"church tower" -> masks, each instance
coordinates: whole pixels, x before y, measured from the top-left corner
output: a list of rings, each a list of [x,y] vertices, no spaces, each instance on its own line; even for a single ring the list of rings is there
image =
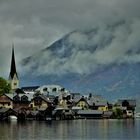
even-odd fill
[[[12,53],[11,66],[9,77],[9,81],[11,86],[12,91],[13,91],[19,87],[19,81],[16,69],[15,59],[14,48],[14,44],[12,47]]]

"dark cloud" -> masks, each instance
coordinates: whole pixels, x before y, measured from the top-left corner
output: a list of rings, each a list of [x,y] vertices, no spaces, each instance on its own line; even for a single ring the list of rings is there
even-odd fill
[[[139,13],[140,1],[138,0],[77,0],[1,0],[0,3],[0,66],[2,67],[0,70],[0,75],[6,75],[8,68],[12,43],[14,42],[16,50],[17,61],[19,61],[23,58],[32,54],[49,45],[54,41],[58,39],[64,35],[76,29],[83,30],[89,28],[103,27],[102,28],[107,26],[112,25],[121,21],[125,21],[125,24],[116,32],[116,36],[120,36],[121,39],[123,36],[127,36],[128,32],[127,29],[133,32],[131,36],[129,36],[129,41],[127,42],[134,44],[138,39],[139,34],[140,12]],[[112,52],[112,48],[119,52],[124,51],[126,47],[133,47],[130,45],[126,42],[124,46],[121,44],[122,47],[110,46],[106,48],[101,52],[96,54],[98,59],[102,58],[101,57],[103,53],[107,58],[103,61],[109,61],[112,57],[108,58],[108,52]],[[102,35],[97,36],[96,42],[100,41],[103,35],[105,30],[103,30]],[[131,57],[123,58],[131,61],[138,60]],[[117,43],[121,41],[116,40],[116,45],[118,45]],[[116,60],[113,56],[113,58],[112,62]],[[136,59],[139,56],[135,56]],[[7,61],[1,61],[5,59]]]

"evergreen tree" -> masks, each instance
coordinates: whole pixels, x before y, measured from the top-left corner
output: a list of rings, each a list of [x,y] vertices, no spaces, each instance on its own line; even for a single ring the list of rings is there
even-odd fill
[[[11,89],[10,86],[10,85],[4,78],[0,77],[0,95],[5,93],[9,93]]]

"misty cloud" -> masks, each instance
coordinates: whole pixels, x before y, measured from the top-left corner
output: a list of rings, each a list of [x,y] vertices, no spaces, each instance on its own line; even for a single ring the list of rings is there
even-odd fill
[[[101,68],[114,64],[121,65],[119,64],[132,63],[136,63],[140,62],[140,46],[139,48],[140,42],[139,40],[140,32],[138,29],[140,28],[139,20],[134,20],[134,21],[130,23],[126,22],[119,22],[122,24],[115,24],[108,26],[107,25],[102,27],[101,26],[96,29],[94,29],[86,31],[76,31],[69,34],[54,44],[44,51],[39,54],[34,55],[36,56],[31,57],[30,62],[25,65],[25,69],[27,66],[29,70],[32,70],[34,66],[35,68],[36,66],[35,74],[42,75],[42,74],[46,74],[61,75],[69,73],[86,74],[90,74]],[[61,45],[57,45],[60,43],[61,41]],[[57,50],[55,50],[55,47],[57,47]]]

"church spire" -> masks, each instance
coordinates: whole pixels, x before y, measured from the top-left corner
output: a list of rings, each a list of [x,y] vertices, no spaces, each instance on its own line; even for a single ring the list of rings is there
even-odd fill
[[[19,81],[16,69],[15,57],[14,50],[14,45],[12,45],[12,53],[11,66],[9,77],[9,81],[11,86],[11,88],[13,91],[18,88],[19,84]]]
[[[16,69],[15,59],[14,48],[14,43],[12,46],[12,53],[11,66],[9,78],[12,79],[13,79],[14,75],[16,75],[18,77]]]

